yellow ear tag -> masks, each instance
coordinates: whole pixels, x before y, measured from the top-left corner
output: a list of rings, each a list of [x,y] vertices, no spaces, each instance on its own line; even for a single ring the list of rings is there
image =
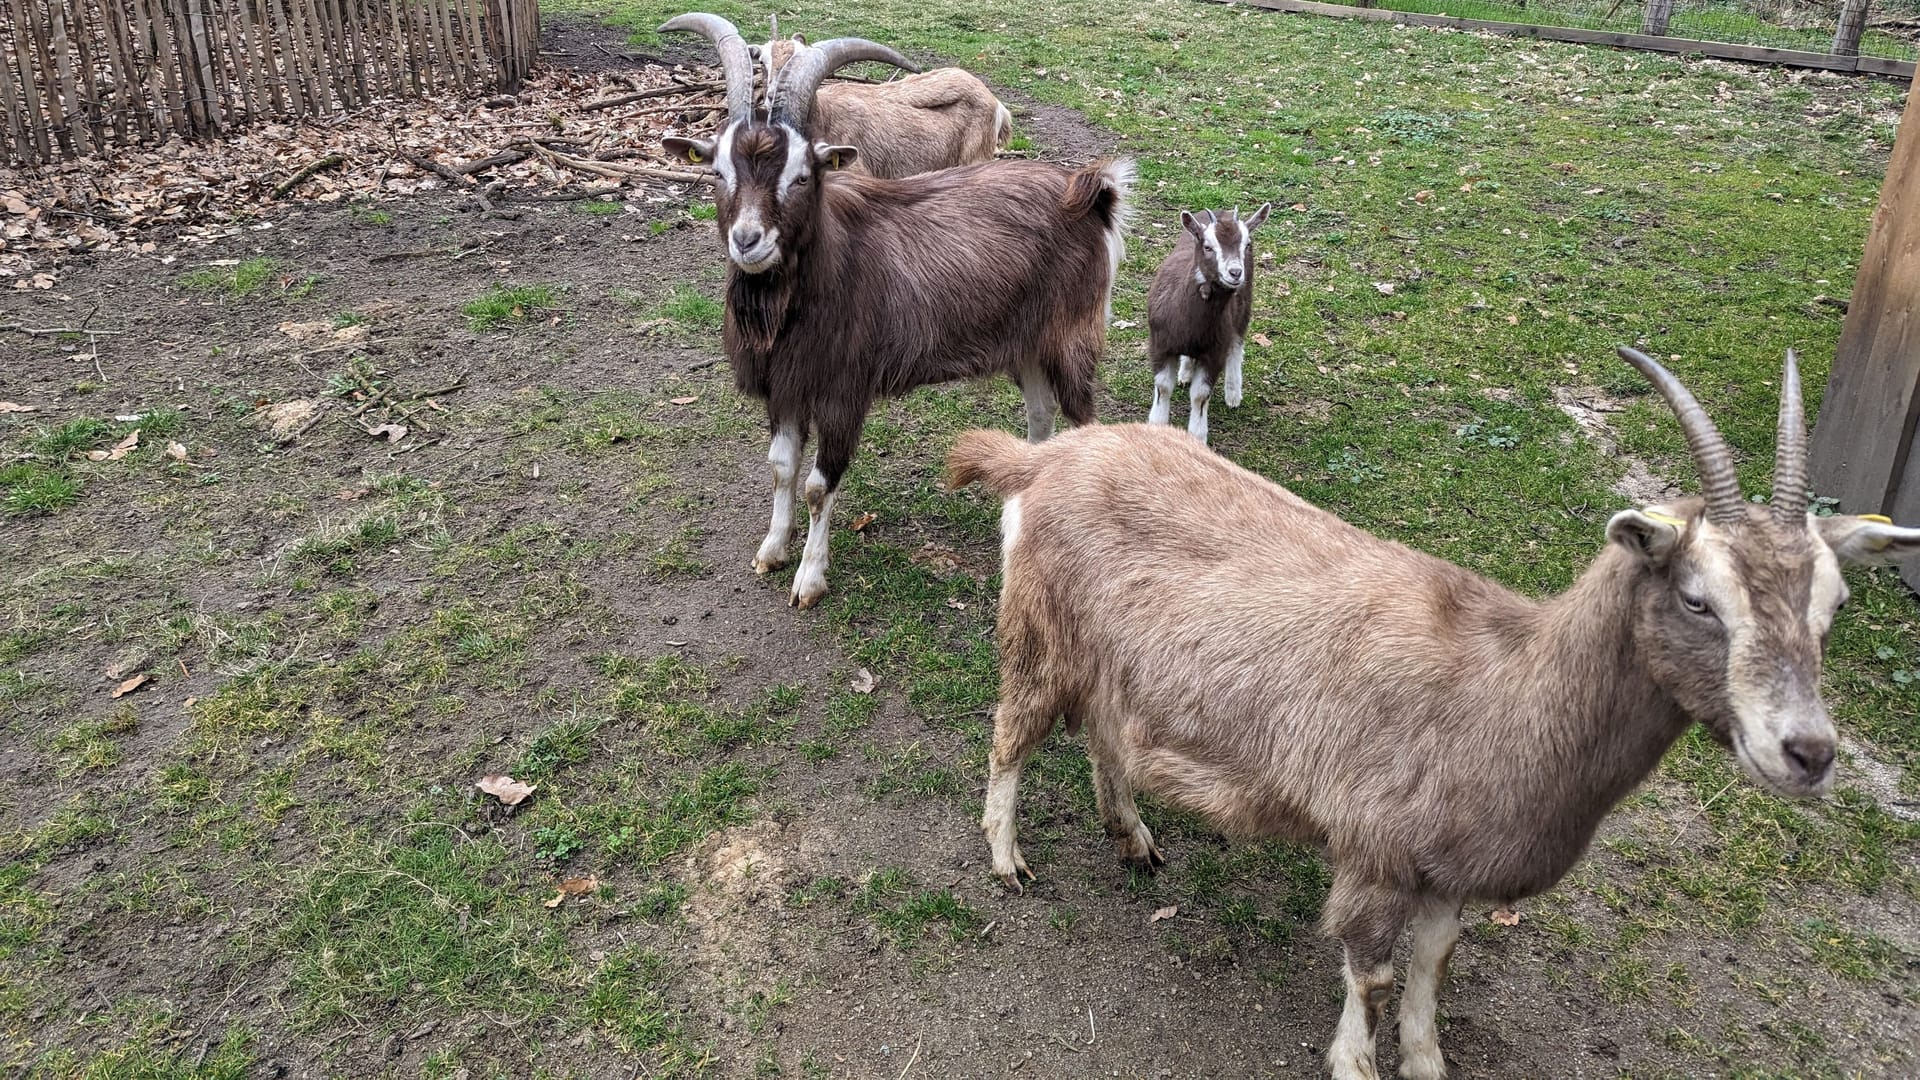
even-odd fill
[[[1861,520],[1890,525],[1893,523],[1890,518],[1882,515],[1874,514],[1857,515]]]
[[[1645,516],[1659,522],[1677,528],[1685,526],[1684,520],[1652,509],[1642,508],[1641,513]]]

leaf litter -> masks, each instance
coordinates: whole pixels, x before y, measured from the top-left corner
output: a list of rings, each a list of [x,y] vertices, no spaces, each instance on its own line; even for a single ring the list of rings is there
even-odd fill
[[[537,790],[537,786],[525,784],[505,774],[489,774],[480,778],[475,785],[479,790],[496,798],[504,807],[515,807],[522,803]]]

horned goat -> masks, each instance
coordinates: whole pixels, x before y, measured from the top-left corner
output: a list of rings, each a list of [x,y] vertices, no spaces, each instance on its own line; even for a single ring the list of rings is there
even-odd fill
[[[954,166],[992,161],[998,151],[1011,143],[1012,115],[980,79],[962,69],[946,66],[881,83],[830,82],[819,87],[813,104],[811,136],[818,141],[858,147],[859,155],[849,170],[885,178],[899,178]],[[807,48],[803,35],[782,38],[776,37],[756,49],[772,84],[799,49]]]
[[[1400,1076],[1424,1080],[1445,1075],[1434,1024],[1436,997],[1467,900],[1509,902],[1550,889],[1581,856],[1603,815],[1649,774],[1691,721],[1704,725],[1761,787],[1782,795],[1817,796],[1830,788],[1836,734],[1818,689],[1827,632],[1847,594],[1841,564],[1888,561],[1920,550],[1920,533],[1872,516],[1809,516],[1805,433],[1795,356],[1786,359],[1771,507],[1742,501],[1729,448],[1687,388],[1651,358],[1622,349],[1677,413],[1702,480],[1703,496],[1613,515],[1602,552],[1564,595],[1542,601],[1523,597],[1459,567],[1364,532],[1161,425],[1088,427],[1033,448],[989,431],[965,434],[949,456],[954,484],[982,481],[1002,498],[1001,688],[983,817],[995,874],[1014,892],[1029,870],[1015,838],[1015,796],[1022,763],[1062,716],[1069,732],[1085,727],[1099,811],[1124,863],[1146,869],[1164,861],[1134,804],[1135,791],[1151,791],[1241,837],[1281,836],[1322,843],[1334,874],[1322,926],[1345,946],[1346,1002],[1326,1062],[1340,1080],[1376,1076],[1374,1027],[1393,984],[1392,946],[1410,922],[1414,941],[1399,1014]]]
[[[753,562],[761,574],[786,564],[802,450],[811,429],[819,448],[804,490],[811,523],[789,602],[805,609],[826,594],[830,521],[836,494],[874,400],[930,384],[1000,374],[1010,375],[1025,397],[1029,439],[1046,439],[1059,409],[1076,426],[1093,420],[1095,367],[1104,347],[1106,306],[1122,251],[1124,204],[1133,173],[1128,162],[1100,163],[1075,171],[1037,162],[1003,161],[890,180],[846,173],[860,151],[810,139],[813,97],[825,75],[854,60],[878,60],[907,68],[909,61],[882,45],[847,37],[798,48],[772,93],[765,118],[753,114],[752,71],[746,44],[732,24],[715,15],[680,15],[661,28],[704,33],[718,48],[727,84],[728,119],[714,141],[666,138],[667,151],[717,171],[717,222],[728,261],[724,346],[739,390],[764,401],[772,433],[773,509],[769,531]]]
[[[1241,402],[1245,338],[1250,319],[1254,266],[1251,256],[1252,234],[1268,217],[1271,204],[1263,204],[1250,218],[1242,219],[1236,209],[1220,214],[1205,209],[1206,221],[1184,210],[1180,219],[1192,242],[1183,239],[1161,263],[1148,294],[1149,357],[1154,367],[1154,398],[1148,422],[1168,424],[1175,381],[1191,381],[1188,432],[1205,444],[1208,440],[1208,410],[1213,386],[1224,379],[1224,396],[1228,407],[1237,408]]]

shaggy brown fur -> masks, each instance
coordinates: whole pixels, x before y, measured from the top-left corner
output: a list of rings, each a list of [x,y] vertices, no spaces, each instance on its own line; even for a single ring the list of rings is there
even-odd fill
[[[1212,257],[1203,250],[1201,236],[1190,230],[1162,262],[1151,285],[1148,298],[1149,358],[1156,373],[1174,367],[1183,355],[1191,357],[1195,372],[1204,372],[1211,383],[1219,383],[1233,349],[1243,343],[1250,319],[1255,262],[1247,259],[1244,279],[1236,286],[1218,280]],[[1218,214],[1216,230],[1220,242],[1239,250],[1247,237],[1235,211]]]

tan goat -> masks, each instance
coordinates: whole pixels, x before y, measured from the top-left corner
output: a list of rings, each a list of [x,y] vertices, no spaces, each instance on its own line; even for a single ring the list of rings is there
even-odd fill
[[[820,143],[855,146],[860,151],[850,170],[884,178],[901,178],[934,170],[990,161],[1011,141],[1011,115],[980,79],[959,68],[948,66],[880,83],[828,82],[817,90],[808,136]],[[756,56],[775,82],[797,48],[806,46],[802,34],[754,47]]]
[[[1410,922],[1414,941],[1399,1016],[1401,1077],[1429,1080],[1445,1075],[1433,1017],[1464,901],[1508,902],[1550,889],[1580,857],[1604,814],[1647,776],[1691,721],[1730,746],[1748,777],[1780,795],[1815,796],[1829,789],[1836,735],[1818,691],[1826,632],[1847,594],[1841,563],[1886,561],[1920,550],[1920,532],[1866,516],[1807,515],[1806,444],[1795,358],[1787,354],[1772,507],[1742,501],[1728,447],[1689,392],[1655,361],[1621,350],[1659,388],[1683,424],[1705,496],[1614,514],[1596,561],[1561,597],[1532,600],[1456,566],[1362,531],[1161,425],[1082,427],[1035,446],[996,432],[968,432],[949,456],[954,484],[981,481],[1003,497],[1003,589],[999,619],[1002,682],[983,821],[996,875],[1015,892],[1028,869],[1014,836],[1020,765],[1058,720],[1086,731],[1100,813],[1124,863],[1147,870],[1164,861],[1135,806],[1134,792],[1151,791],[1241,837],[1286,837],[1323,844],[1335,875],[1322,923],[1345,946],[1347,999],[1327,1063],[1340,1080],[1376,1077],[1374,1026],[1393,984],[1392,947]]]

